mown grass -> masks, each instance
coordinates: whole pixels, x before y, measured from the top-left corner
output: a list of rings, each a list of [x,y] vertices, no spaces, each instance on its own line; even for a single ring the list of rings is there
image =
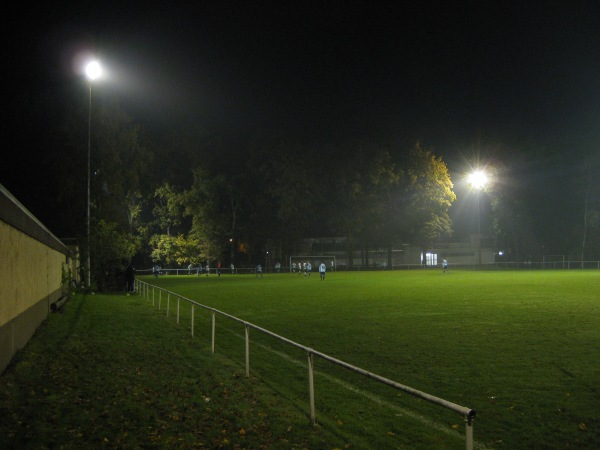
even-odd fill
[[[244,377],[243,326],[223,317],[217,317],[217,350],[210,354],[210,314],[196,307],[193,339],[189,305],[181,301],[179,326],[175,321],[177,299],[169,295],[169,318],[166,295],[155,292],[153,297],[81,296],[71,300],[63,314],[53,315],[0,379],[0,448],[75,448],[103,446],[113,448],[261,448],[464,448],[463,424],[460,417],[317,359],[316,388],[317,428],[309,426],[306,354],[251,330],[251,378]],[[150,282],[236,316],[335,357],[439,397],[476,409],[475,436],[477,448],[596,448],[600,438],[600,304],[600,271],[472,272],[407,271],[367,273],[329,273],[324,283],[314,273],[310,279],[296,275],[232,276],[145,278]]]
[[[474,437],[481,448],[597,448],[600,436],[600,271],[528,271],[472,272],[408,271],[404,272],[328,273],[326,282],[288,274],[257,279],[250,276],[160,278],[149,280],[325,353],[407,385],[477,410]],[[462,439],[462,423],[458,417],[374,385],[359,377],[320,362],[316,363],[325,380],[318,380],[317,415],[326,425],[342,422],[345,432],[362,434],[373,449],[383,444],[406,448],[431,448],[431,436],[437,448],[461,448],[462,442],[447,432],[450,428]],[[272,340],[251,333],[256,349],[251,350],[253,372],[279,392],[291,392],[288,397],[306,399],[305,356],[287,350]],[[242,328],[218,318],[219,333],[217,342],[224,352],[243,365]],[[210,331],[209,314],[196,313],[196,328],[208,341]],[[267,346],[291,356],[276,358]]]
[[[120,295],[77,295],[67,303],[64,312],[51,315],[38,331],[25,349],[20,351],[0,379],[0,448],[9,449],[184,448],[318,448],[322,442],[343,442],[338,436],[320,428],[311,427],[304,414],[254,378],[244,378],[242,368],[223,355],[211,355],[203,343],[191,338],[187,328],[172,326],[137,296]]]

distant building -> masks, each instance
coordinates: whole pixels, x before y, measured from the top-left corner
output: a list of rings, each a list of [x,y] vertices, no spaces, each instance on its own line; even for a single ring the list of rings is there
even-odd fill
[[[388,248],[375,247],[367,249],[354,249],[351,258],[348,248],[348,240],[344,237],[308,238],[303,240],[298,255],[310,255],[335,256],[338,269],[342,270],[350,267],[371,269],[387,267],[391,269],[395,268],[415,266],[439,266],[443,259],[447,259],[451,265],[460,265],[467,266],[494,263],[496,254],[489,239],[482,239],[480,247],[477,235],[473,235],[470,241],[453,243],[438,243],[426,249],[408,244],[396,244],[392,246],[391,255],[391,268],[388,263]]]

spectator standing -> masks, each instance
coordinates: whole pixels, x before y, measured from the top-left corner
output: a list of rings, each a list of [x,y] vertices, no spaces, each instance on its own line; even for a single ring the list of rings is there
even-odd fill
[[[135,270],[131,263],[129,264],[125,271],[126,287],[127,292],[130,293],[135,292]]]

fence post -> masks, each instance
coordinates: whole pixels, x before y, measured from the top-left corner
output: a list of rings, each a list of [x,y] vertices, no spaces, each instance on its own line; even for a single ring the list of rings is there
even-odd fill
[[[212,310],[212,321],[211,340],[211,348],[213,355],[215,352],[216,332],[216,314],[214,310]]]
[[[155,289],[153,285],[152,287],[152,304],[154,308],[155,305]]]
[[[194,318],[195,306],[192,302],[191,315],[191,332],[193,338],[194,336]]]
[[[180,314],[180,297],[178,297],[177,302],[177,324],[179,324]]]
[[[309,393],[310,412],[310,416],[311,424],[314,426],[316,422],[314,390],[314,356],[310,351],[307,353],[308,357]]]
[[[158,301],[159,306],[159,310],[161,310],[162,293],[162,288],[160,291],[159,289],[159,303]]]
[[[249,350],[250,352],[249,339],[249,327],[247,323],[245,323],[245,347],[246,377],[249,377],[250,373],[250,357]]]
[[[466,429],[465,430],[466,450],[473,450],[473,417],[467,416],[465,419],[465,425]]]

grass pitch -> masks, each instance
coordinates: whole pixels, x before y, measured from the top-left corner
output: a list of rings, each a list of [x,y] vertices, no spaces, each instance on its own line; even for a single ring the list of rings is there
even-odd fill
[[[309,425],[306,354],[251,329],[251,378],[245,378],[243,325],[218,315],[216,355],[210,354],[210,313],[196,307],[192,339],[190,305],[180,301],[180,323],[175,323],[177,298],[156,292],[153,297],[114,295],[78,295],[68,303],[64,313],[53,314],[0,378],[0,448],[347,448],[464,449],[462,417],[315,358],[316,428]],[[477,410],[474,433],[477,448],[592,449],[600,440],[600,271],[509,271],[487,272],[452,271],[446,274],[436,271],[351,272],[328,273],[323,283],[314,272],[310,278],[291,274],[266,274],[262,279],[247,275],[147,277],[143,279],[245,320],[334,357],[425,392]]]
[[[268,275],[261,279],[252,276],[166,277],[150,281],[243,319],[295,341],[398,382],[477,410],[474,436],[479,445],[492,448],[594,448],[600,440],[600,271],[508,271],[486,272],[458,271],[390,271],[329,273],[323,283],[315,273],[309,278],[292,274]],[[453,440],[437,428],[457,429],[462,437],[461,418],[406,398],[325,363],[319,364],[324,380],[315,380],[326,399],[317,397],[317,417],[327,416],[355,428],[357,432],[401,435],[416,422],[422,425],[430,419],[442,448]],[[254,333],[250,338],[261,345],[251,351],[253,372],[283,394],[290,391],[306,400],[305,371],[289,367],[295,362],[304,363],[304,357]],[[243,365],[242,344],[223,337],[217,336],[217,342]],[[209,339],[209,314],[196,312],[197,332]],[[225,319],[217,319],[218,326],[233,330],[239,341],[243,332],[238,324],[227,324]],[[291,356],[275,358],[265,348],[270,347]]]

